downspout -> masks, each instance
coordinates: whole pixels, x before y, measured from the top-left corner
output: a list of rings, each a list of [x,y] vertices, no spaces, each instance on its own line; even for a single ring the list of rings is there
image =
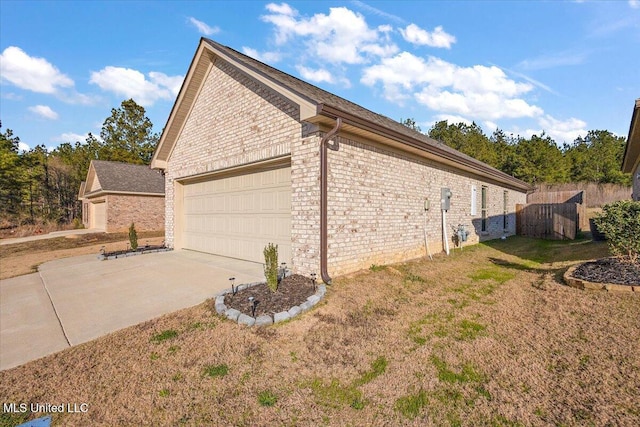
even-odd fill
[[[335,136],[339,131],[342,124],[342,119],[338,116],[335,127],[328,132],[320,141],[320,271],[323,282],[330,285],[332,281],[327,271],[328,255],[328,232],[327,219],[328,169],[328,157],[327,148],[337,151],[340,148],[337,139],[332,146],[328,144],[329,140]]]

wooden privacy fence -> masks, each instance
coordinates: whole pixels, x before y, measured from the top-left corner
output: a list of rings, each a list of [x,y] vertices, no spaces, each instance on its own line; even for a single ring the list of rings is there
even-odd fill
[[[516,204],[516,233],[519,235],[547,239],[553,239],[557,240],[564,239],[575,239],[579,226],[579,204],[575,203],[533,203],[524,205],[520,204]]]
[[[589,230],[589,224],[586,212],[587,203],[586,202],[586,192],[583,190],[574,190],[570,191],[553,191],[535,192],[527,195],[527,204],[574,203],[578,204],[578,228],[581,230]]]

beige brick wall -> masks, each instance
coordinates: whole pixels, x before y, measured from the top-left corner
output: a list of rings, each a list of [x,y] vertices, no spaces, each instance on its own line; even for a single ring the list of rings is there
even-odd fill
[[[449,187],[452,192],[451,209],[446,213],[447,229],[450,250],[454,249],[452,225],[464,224],[469,232],[469,239],[465,245],[492,238],[515,234],[515,203],[525,203],[526,194],[504,188],[494,183],[488,183],[468,173],[445,167],[434,162],[375,144],[359,142],[341,137],[339,151],[329,151],[328,235],[329,247],[329,272],[332,276],[350,272],[377,264],[386,264],[426,255],[424,239],[425,220],[424,199],[431,200],[431,209],[426,213],[429,247],[433,254],[443,251],[442,214],[440,207],[441,187]],[[319,166],[318,162],[319,138],[311,138],[294,145],[292,156],[293,208],[293,240],[294,268],[304,274],[319,272]],[[487,232],[481,232],[481,187],[487,185]],[[471,202],[472,186],[476,187],[477,215],[471,215]],[[503,229],[504,221],[503,210],[504,190],[508,196],[507,228]]]
[[[106,196],[107,209],[106,213],[107,231],[110,232],[127,231],[131,223],[135,223],[136,231],[164,230],[165,214],[164,197],[160,196],[139,196],[110,194]]]
[[[175,239],[174,232],[175,226],[174,209],[176,205],[176,179],[290,154],[292,142],[300,140],[302,127],[299,121],[298,107],[294,105],[273,91],[258,84],[222,61],[217,61],[212,67],[197,98],[169,160],[166,176],[166,218],[165,225],[166,241],[169,246],[173,246]]]

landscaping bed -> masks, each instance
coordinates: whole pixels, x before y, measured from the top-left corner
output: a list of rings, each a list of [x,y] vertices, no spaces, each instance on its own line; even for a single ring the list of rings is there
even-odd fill
[[[307,298],[316,293],[313,282],[310,278],[297,274],[293,274],[282,279],[276,292],[272,292],[268,287],[266,283],[260,283],[240,290],[235,293],[228,293],[225,295],[224,302],[227,307],[235,309],[246,315],[254,317],[265,315],[271,315],[288,310],[305,302]],[[249,297],[253,297],[256,302],[255,314],[251,309],[252,305],[249,301]]]
[[[573,276],[590,282],[603,283],[608,283],[631,286],[635,285],[640,286],[640,265],[633,263],[627,262],[615,257],[588,261],[580,265],[573,271]]]

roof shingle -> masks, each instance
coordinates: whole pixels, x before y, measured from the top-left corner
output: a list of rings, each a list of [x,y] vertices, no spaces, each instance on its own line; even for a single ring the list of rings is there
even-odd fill
[[[92,160],[92,164],[95,170],[97,178],[103,191],[158,194],[164,194],[164,177],[159,171],[153,170],[147,165],[139,165],[119,162],[96,160]]]

